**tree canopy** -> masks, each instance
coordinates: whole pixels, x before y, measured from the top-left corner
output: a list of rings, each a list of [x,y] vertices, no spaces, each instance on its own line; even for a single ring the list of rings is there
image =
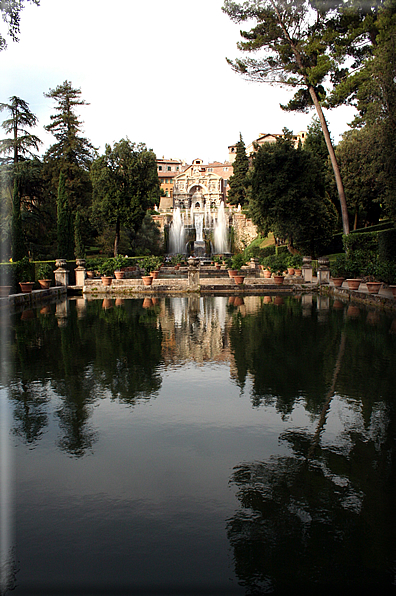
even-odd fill
[[[253,159],[253,167],[250,178],[251,184],[249,202],[250,211],[253,221],[265,235],[271,230],[277,236],[287,241],[289,245],[316,256],[331,238],[335,228],[337,217],[333,204],[324,195],[323,178],[318,160],[314,155],[300,147],[295,149],[289,132],[285,131],[285,138],[280,138],[274,143],[263,144],[258,150]]]
[[[14,42],[18,42],[19,40],[18,36],[20,32],[20,14],[24,6],[24,0],[1,0],[0,5],[0,9],[2,20],[6,23],[7,29],[7,34]],[[0,32],[0,51],[6,49],[7,45],[5,37]],[[40,0],[26,0],[39,6]]]
[[[325,118],[320,104],[325,97],[324,79],[334,70],[334,60],[329,50],[332,40],[329,36],[328,22],[332,13],[327,7],[327,3],[318,2],[314,5],[307,0],[246,0],[242,5],[230,0],[225,0],[223,10],[236,23],[252,21],[256,24],[248,31],[240,31],[243,40],[236,45],[242,52],[255,53],[258,58],[239,58],[233,61],[226,59],[235,71],[250,80],[291,86],[298,89],[290,102],[282,109],[306,111],[310,106],[315,106],[319,118],[334,171],[341,208],[344,233],[349,234],[349,222],[344,190],[336,158]]]
[[[11,117],[3,121],[2,126],[6,133],[13,137],[0,140],[0,153],[7,154],[12,154],[12,160],[15,165],[26,156],[33,156],[32,147],[37,151],[41,142],[39,138],[28,131],[28,129],[37,125],[38,119],[29,108],[29,104],[22,99],[16,96],[9,97],[9,103],[0,103],[0,111],[8,111]]]
[[[159,201],[160,189],[156,163],[156,157],[153,151],[147,148],[144,143],[134,143],[127,138],[114,143],[113,147],[106,145],[105,153],[94,161],[91,168],[91,178],[93,186],[93,210],[96,215],[103,218],[108,223],[115,225],[114,257],[118,254],[121,224],[136,232],[140,228],[147,210]]]
[[[245,145],[240,133],[240,139],[236,145],[236,156],[233,165],[233,174],[229,180],[229,191],[227,197],[227,201],[231,204],[235,205],[239,204],[243,206],[247,201],[247,176],[249,168],[249,160],[246,154]]]

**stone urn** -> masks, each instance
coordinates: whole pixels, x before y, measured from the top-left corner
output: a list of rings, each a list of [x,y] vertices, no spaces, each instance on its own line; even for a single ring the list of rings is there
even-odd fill
[[[346,280],[348,285],[348,288],[351,290],[358,290],[360,285],[361,281],[360,279],[351,278]]]
[[[373,281],[375,282],[366,282],[367,288],[369,292],[369,294],[378,294],[382,286],[382,284],[381,282],[377,282]]]
[[[146,275],[148,276],[142,276],[142,280],[144,285],[149,286],[151,286],[153,281],[153,277],[150,275]]]
[[[336,278],[332,278],[333,283],[335,287],[341,287],[345,279],[346,278],[340,277]]]
[[[233,277],[234,283],[238,285],[243,284],[244,280],[244,276],[240,275],[236,275]]]
[[[274,283],[277,285],[282,285],[284,282],[284,276],[282,275],[274,275],[273,280],[274,278]]]
[[[33,289],[34,285],[34,282],[19,282],[19,283],[21,290],[22,293],[31,293]]]
[[[103,286],[110,286],[112,283],[113,277],[111,276],[102,276],[101,278]]]

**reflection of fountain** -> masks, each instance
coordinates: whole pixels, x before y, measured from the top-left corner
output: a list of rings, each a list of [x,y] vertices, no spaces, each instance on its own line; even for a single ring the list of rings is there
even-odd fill
[[[218,210],[217,218],[214,229],[214,252],[220,254],[229,252],[228,239],[228,224],[226,216],[223,202],[222,201]]]
[[[183,219],[181,213],[180,208],[176,208],[173,215],[173,220],[170,228],[169,237],[169,247],[170,253],[175,254],[185,254],[185,228]]]

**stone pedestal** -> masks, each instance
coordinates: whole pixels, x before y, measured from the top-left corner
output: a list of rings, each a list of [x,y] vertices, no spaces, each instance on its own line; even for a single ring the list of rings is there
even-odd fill
[[[312,270],[312,266],[308,265],[303,265],[302,268],[302,275],[305,283],[311,283],[312,281],[313,275]]]
[[[77,259],[76,262],[77,266],[75,270],[75,282],[76,286],[84,286],[84,284],[86,277],[86,267],[85,269],[86,261],[83,259]]]
[[[330,268],[322,266],[318,268],[317,273],[317,277],[318,283],[319,285],[324,284],[328,284],[330,280]]]
[[[257,271],[259,270],[259,261],[258,259],[253,257],[253,258],[250,259],[250,268]]]
[[[69,286],[69,270],[66,269],[67,263],[65,259],[57,259],[55,264],[57,268],[54,272],[55,280],[55,286]]]
[[[195,286],[199,285],[200,279],[199,269],[200,267],[200,261],[192,257],[188,259],[188,286]]]

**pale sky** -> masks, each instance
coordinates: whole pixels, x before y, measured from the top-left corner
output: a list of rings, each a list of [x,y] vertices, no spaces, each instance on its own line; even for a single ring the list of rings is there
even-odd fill
[[[143,142],[160,157],[183,159],[190,163],[199,156],[204,162],[228,159],[228,146],[238,141],[240,131],[246,146],[261,133],[281,133],[284,126],[295,132],[306,130],[315,112],[307,114],[287,113],[281,110],[279,103],[287,103],[293,91],[262,84],[248,82],[232,71],[226,62],[226,57],[233,59],[238,56],[239,26],[232,23],[221,10],[223,0],[41,0],[39,7],[28,4],[21,13],[21,30],[19,43],[8,42],[8,48],[0,53],[0,102],[7,102],[10,96],[16,95],[28,102],[31,110],[39,119],[39,125],[32,131],[44,141],[41,154],[54,142],[54,137],[43,130],[56,104],[42,94],[67,80],[82,91],[82,98],[91,104],[80,108],[79,115],[83,123],[84,134],[102,153],[105,146],[128,136],[131,141]],[[354,115],[353,108],[341,107],[326,113],[332,137],[337,143]]]

